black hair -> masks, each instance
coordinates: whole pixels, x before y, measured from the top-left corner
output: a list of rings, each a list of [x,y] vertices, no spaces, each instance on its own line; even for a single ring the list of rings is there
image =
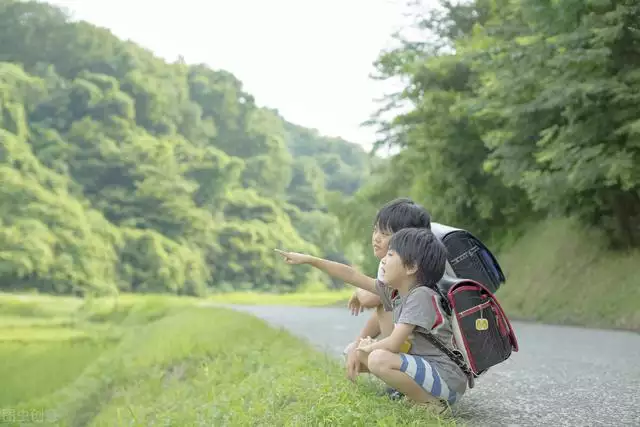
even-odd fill
[[[394,251],[402,260],[405,267],[414,266],[418,267],[416,275],[418,284],[427,287],[434,288],[437,283],[444,275],[447,258],[447,250],[443,243],[429,230],[424,228],[405,228],[393,234],[389,244],[389,249]]]
[[[429,212],[422,206],[416,203],[412,200],[408,198],[399,198],[386,203],[377,213],[373,225],[384,231],[388,231],[394,233],[405,228],[420,228],[431,229],[431,218]]]

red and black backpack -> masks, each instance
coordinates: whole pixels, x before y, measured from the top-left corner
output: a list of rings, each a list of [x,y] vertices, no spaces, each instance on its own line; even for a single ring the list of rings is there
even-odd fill
[[[428,335],[430,341],[448,355],[465,373],[469,380],[469,387],[474,388],[474,379],[492,367],[507,360],[513,352],[518,352],[518,343],[512,326],[494,294],[505,281],[505,277],[495,257],[483,243],[466,230],[458,229],[432,222],[432,231],[443,243],[448,251],[448,260],[447,271],[436,287],[441,296],[443,308],[448,316],[452,327],[454,352],[432,335]]]

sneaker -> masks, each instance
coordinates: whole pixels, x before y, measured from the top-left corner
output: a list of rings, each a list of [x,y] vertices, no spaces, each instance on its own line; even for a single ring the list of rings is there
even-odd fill
[[[393,390],[388,394],[390,399],[393,400],[399,400],[403,398],[404,396],[404,394],[396,390]]]
[[[383,391],[378,394],[380,395],[384,395],[388,396],[391,400],[398,400],[405,396],[404,395],[404,394],[395,389],[391,387],[386,387]]]
[[[415,402],[411,402],[414,406],[418,407],[423,408],[439,416],[451,415],[451,408],[448,402],[442,400],[438,401],[420,402],[422,403]]]

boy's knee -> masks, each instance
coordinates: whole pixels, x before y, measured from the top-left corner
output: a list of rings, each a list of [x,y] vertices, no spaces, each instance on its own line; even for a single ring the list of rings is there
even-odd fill
[[[392,353],[387,350],[380,349],[376,349],[369,354],[367,362],[369,371],[375,374],[375,373],[390,369],[393,367],[394,361],[394,353]]]
[[[351,351],[355,348],[356,344],[356,342],[351,342],[351,343],[347,345],[343,351],[343,356],[346,358]]]

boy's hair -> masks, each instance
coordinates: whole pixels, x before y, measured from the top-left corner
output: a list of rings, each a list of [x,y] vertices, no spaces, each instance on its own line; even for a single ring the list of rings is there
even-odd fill
[[[418,284],[427,287],[434,288],[437,283],[444,275],[447,258],[447,249],[443,244],[430,230],[423,228],[405,228],[393,234],[389,244],[389,249],[395,251],[402,260],[405,266],[417,266],[417,271],[416,276]]]
[[[431,229],[431,218],[429,212],[422,206],[416,203],[412,200],[408,198],[399,198],[389,202],[382,207],[377,213],[373,224],[380,229],[394,233],[405,228],[420,228]]]

